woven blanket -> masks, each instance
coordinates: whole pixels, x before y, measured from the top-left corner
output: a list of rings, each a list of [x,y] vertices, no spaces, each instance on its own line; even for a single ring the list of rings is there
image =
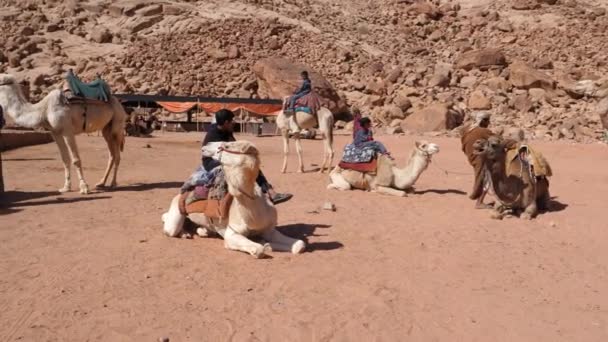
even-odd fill
[[[373,158],[371,162],[365,163],[349,163],[341,162],[337,165],[341,168],[347,170],[352,170],[360,172],[369,173],[375,173],[377,170],[377,159]]]
[[[107,83],[99,77],[95,80],[89,83],[82,82],[79,78],[70,71],[66,76],[66,80],[69,87],[71,91],[74,96],[97,100],[108,102],[111,95],[111,90]]]
[[[311,114],[316,114],[316,113],[321,107],[321,99],[314,91],[296,100],[295,105],[295,107],[305,107],[310,108]]]
[[[346,163],[368,163],[374,159],[376,155],[376,151],[374,147],[370,146],[357,147],[355,144],[352,143],[345,146],[343,155],[341,160]]]

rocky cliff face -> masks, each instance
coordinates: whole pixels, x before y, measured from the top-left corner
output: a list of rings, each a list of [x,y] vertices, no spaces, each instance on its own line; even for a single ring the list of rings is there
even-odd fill
[[[469,1],[348,0],[268,1],[259,0],[159,1],[122,0],[116,1],[5,1],[0,1],[0,72],[12,72],[29,84],[31,98],[35,100],[59,83],[64,72],[71,67],[86,79],[100,72],[110,82],[115,92],[246,97],[278,96],[283,94],[253,67],[267,58],[283,58],[314,71],[328,84],[337,112],[345,109],[345,103],[358,106],[391,132],[414,129],[418,131],[445,130],[450,133],[454,125],[467,120],[471,110],[484,109],[493,113],[493,123],[498,130],[523,128],[529,137],[593,141],[602,137],[599,102],[608,95],[608,17],[604,3],[592,1],[559,0]],[[285,73],[288,86],[293,86],[292,71]],[[433,118],[422,118],[426,113],[435,113]]]

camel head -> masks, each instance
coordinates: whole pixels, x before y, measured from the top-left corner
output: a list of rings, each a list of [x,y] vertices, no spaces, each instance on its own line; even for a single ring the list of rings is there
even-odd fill
[[[497,136],[492,136],[487,139],[479,139],[473,144],[474,150],[474,154],[482,156],[491,161],[504,160],[506,149],[505,142],[501,137]]]
[[[438,145],[424,140],[420,140],[415,142],[416,152],[421,154],[430,158],[433,155],[439,152],[439,150],[440,150]]]
[[[7,74],[0,74],[0,106],[4,106],[4,111],[6,114],[13,115],[8,110],[7,106],[14,101],[25,102],[25,98],[22,92],[21,87],[17,80],[13,75]]]
[[[247,141],[235,141],[233,142],[212,142],[202,147],[202,152],[203,156],[212,158],[220,162],[222,166],[230,168],[237,167],[251,169],[259,169],[259,151],[253,144]]]

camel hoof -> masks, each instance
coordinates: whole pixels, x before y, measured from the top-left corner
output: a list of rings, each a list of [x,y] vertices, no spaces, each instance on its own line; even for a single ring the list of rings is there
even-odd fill
[[[299,240],[293,244],[291,250],[293,255],[294,254],[298,254],[302,253],[305,249],[306,248],[306,244],[301,240]]]
[[[493,219],[498,220],[502,220],[504,216],[502,215],[504,214],[496,212],[491,215],[492,220]]]
[[[255,248],[250,254],[256,258],[259,259],[263,258],[264,256],[272,251],[271,245],[267,243],[265,244]]]
[[[304,170],[302,169],[300,169],[296,172],[299,173],[304,173]]]
[[[65,187],[58,190],[61,193],[66,193],[71,191],[71,188],[67,187]]]
[[[530,220],[534,217],[529,213],[525,212],[521,214],[520,218],[526,220]]]
[[[198,228],[197,228],[196,232],[199,237],[206,237],[210,236],[210,234],[209,230],[205,228],[200,227]]]

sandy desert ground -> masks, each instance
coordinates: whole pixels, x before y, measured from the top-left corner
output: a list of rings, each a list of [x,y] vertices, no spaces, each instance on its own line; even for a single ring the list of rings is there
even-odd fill
[[[294,192],[294,199],[278,207],[281,232],[308,240],[308,251],[300,256],[274,252],[271,259],[256,260],[245,254],[225,250],[221,239],[172,239],[162,235],[160,217],[179,186],[199,162],[201,134],[164,134],[148,139],[128,138],[119,175],[120,187],[115,191],[59,195],[63,172],[55,144],[29,147],[3,153],[7,193],[0,215],[0,341],[155,341],[162,336],[177,341],[608,341],[608,251],[605,196],[608,191],[608,148],[602,144],[580,145],[561,142],[535,144],[550,160],[555,171],[551,184],[554,210],[530,222],[517,219],[491,220],[489,211],[475,210],[466,195],[473,177],[456,138],[426,138],[442,146],[435,162],[418,181],[415,194],[403,199],[358,191],[346,192],[326,191],[327,176],[314,173],[280,175],[281,149],[280,138],[239,136],[254,141],[262,151],[263,169],[278,190]],[[87,179],[92,185],[100,178],[106,163],[105,144],[100,136],[80,136],[79,141]],[[416,137],[381,137],[403,164]],[[309,171],[320,161],[321,141],[304,141],[305,157]],[[336,213],[317,209],[327,200],[337,205]],[[336,142],[338,154],[349,138],[341,135]],[[296,156],[292,153],[290,171],[295,171]],[[451,171],[447,176],[438,167]]]

